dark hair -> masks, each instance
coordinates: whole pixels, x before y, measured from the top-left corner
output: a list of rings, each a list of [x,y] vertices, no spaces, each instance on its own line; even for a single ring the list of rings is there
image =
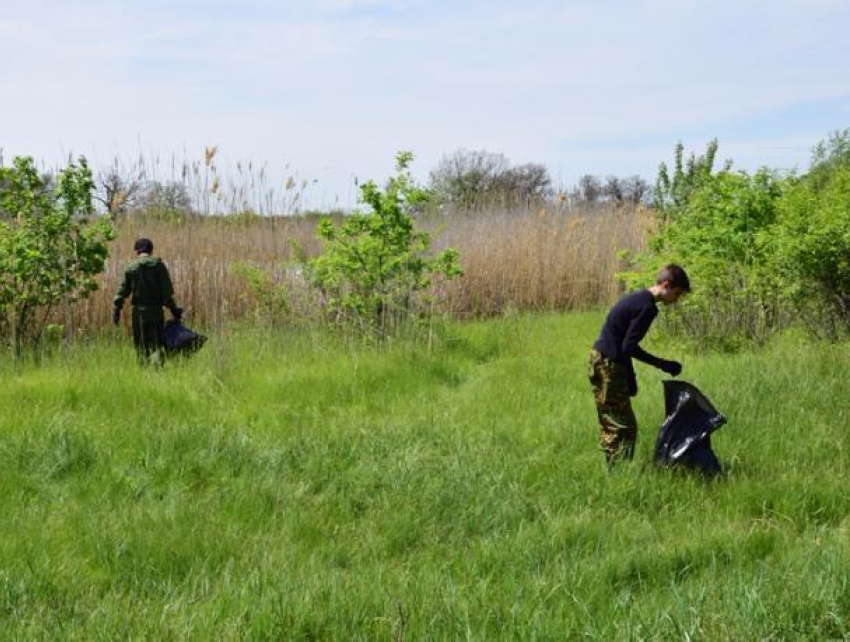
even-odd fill
[[[150,239],[144,238],[140,238],[135,241],[133,248],[135,252],[148,254],[152,253],[153,249],[153,243]]]
[[[679,288],[684,292],[690,292],[691,288],[688,276],[684,269],[680,266],[675,264],[669,264],[660,270],[656,279],[656,285],[665,281],[669,282],[671,287],[675,288]]]

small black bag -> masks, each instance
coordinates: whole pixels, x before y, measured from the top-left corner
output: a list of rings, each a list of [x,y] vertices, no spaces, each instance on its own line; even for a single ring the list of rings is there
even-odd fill
[[[710,401],[693,385],[683,381],[664,380],[664,385],[666,418],[660,428],[655,448],[655,464],[667,466],[676,465],[698,470],[710,475],[721,473],[721,466],[711,447],[710,435],[726,423],[726,417],[714,408]]]
[[[165,324],[163,334],[163,343],[168,354],[183,354],[185,355],[193,353],[200,349],[206,341],[207,337],[196,332],[185,326],[179,321],[170,318]]]

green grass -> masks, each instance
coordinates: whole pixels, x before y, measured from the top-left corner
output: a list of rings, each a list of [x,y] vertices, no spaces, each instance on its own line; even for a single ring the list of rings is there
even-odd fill
[[[641,428],[636,461],[608,474],[597,446],[595,411],[586,376],[586,354],[602,319],[596,313],[517,317],[447,328],[431,349],[401,343],[379,351],[308,333],[265,337],[246,329],[215,338],[193,359],[158,372],[137,368],[128,342],[99,341],[44,357],[41,363],[0,364],[0,637],[7,639],[337,639],[648,638],[669,639],[850,638],[850,477],[848,467],[849,346],[814,344],[789,335],[757,353],[697,355],[654,334],[645,346],[685,363],[683,378],[700,386],[730,420],[712,441],[728,473],[714,483],[648,465],[663,407],[659,373],[639,365],[641,392],[635,405]]]

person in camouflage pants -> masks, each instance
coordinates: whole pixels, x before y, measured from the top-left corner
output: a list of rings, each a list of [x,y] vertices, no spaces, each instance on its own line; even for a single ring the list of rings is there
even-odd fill
[[[600,429],[600,446],[606,456],[606,460],[611,466],[617,458],[628,459],[632,458],[637,436],[637,421],[631,405],[629,390],[629,374],[626,367],[602,356],[600,352],[594,349],[590,354],[589,375],[597,410]]]
[[[652,365],[672,376],[678,376],[683,369],[680,363],[656,357],[643,349],[640,344],[658,313],[657,303],[673,304],[685,293],[691,291],[688,276],[680,266],[671,263],[660,271],[654,286],[624,295],[611,309],[590,354],[589,376],[597,409],[600,431],[600,445],[610,467],[619,459],[632,459],[637,436],[637,421],[629,399],[636,395],[638,388],[633,359]]]
[[[114,298],[112,319],[115,324],[119,323],[124,301],[127,297],[132,296],[132,329],[134,344],[139,358],[142,363],[160,364],[162,360],[162,336],[164,328],[163,306],[168,307],[174,319],[179,320],[182,315],[182,309],[177,306],[173,298],[173,287],[167,267],[161,259],[152,257],[153,244],[149,239],[141,238],[134,243],[134,251],[137,258],[125,270],[122,282]]]

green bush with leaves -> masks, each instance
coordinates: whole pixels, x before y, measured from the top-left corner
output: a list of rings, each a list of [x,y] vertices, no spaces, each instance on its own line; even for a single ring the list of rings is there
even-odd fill
[[[678,210],[687,206],[693,194],[698,191],[701,186],[711,181],[714,176],[714,168],[718,145],[717,139],[712,139],[707,145],[705,153],[698,156],[693,152],[685,160],[684,151],[684,145],[679,141],[674,150],[674,161],[671,173],[666,163],[661,162],[655,188],[654,203],[657,212],[661,213],[663,220],[674,218]],[[732,163],[727,160],[720,171],[726,173],[730,172]]]
[[[795,182],[780,203],[778,223],[769,238],[773,268],[781,275],[785,284],[785,294],[801,312],[808,328],[818,334],[833,339],[850,332],[850,162],[833,166],[828,172],[818,172]]]
[[[649,251],[635,260],[636,270],[623,275],[632,287],[647,285],[661,266],[671,262],[683,264],[691,277],[694,290],[670,318],[675,330],[708,343],[727,346],[742,339],[763,340],[777,327],[782,310],[779,281],[767,267],[765,240],[777,217],[777,209],[786,181],[766,169],[753,174],[725,170],[715,174],[705,174],[692,192],[675,207],[675,216],[665,217],[661,212],[658,233],[650,240]]]
[[[414,156],[409,152],[400,152],[396,159],[396,175],[389,179],[386,189],[380,189],[372,180],[361,186],[361,199],[370,211],[349,216],[338,225],[327,219],[318,224],[318,233],[325,243],[323,253],[310,263],[310,279],[323,293],[328,309],[335,319],[353,323],[363,330],[383,338],[419,309],[434,277],[453,278],[462,274],[457,250],[450,248],[429,258],[430,237],[426,232],[415,229],[413,213],[425,205],[429,197],[428,191],[416,186],[408,170]]]
[[[4,338],[19,351],[25,344],[39,341],[52,312],[60,305],[67,307],[75,300],[86,297],[98,287],[95,278],[103,270],[107,256],[107,241],[113,238],[113,230],[107,217],[96,218],[92,203],[93,179],[85,159],[70,164],[54,177],[41,175],[30,157],[17,157],[9,167],[0,167],[0,326]]]
[[[287,325],[290,321],[291,313],[291,294],[289,284],[279,279],[276,280],[270,272],[262,268],[243,262],[237,262],[230,266],[231,273],[244,279],[247,294],[254,300],[255,308],[255,318],[260,323],[274,327]]]

